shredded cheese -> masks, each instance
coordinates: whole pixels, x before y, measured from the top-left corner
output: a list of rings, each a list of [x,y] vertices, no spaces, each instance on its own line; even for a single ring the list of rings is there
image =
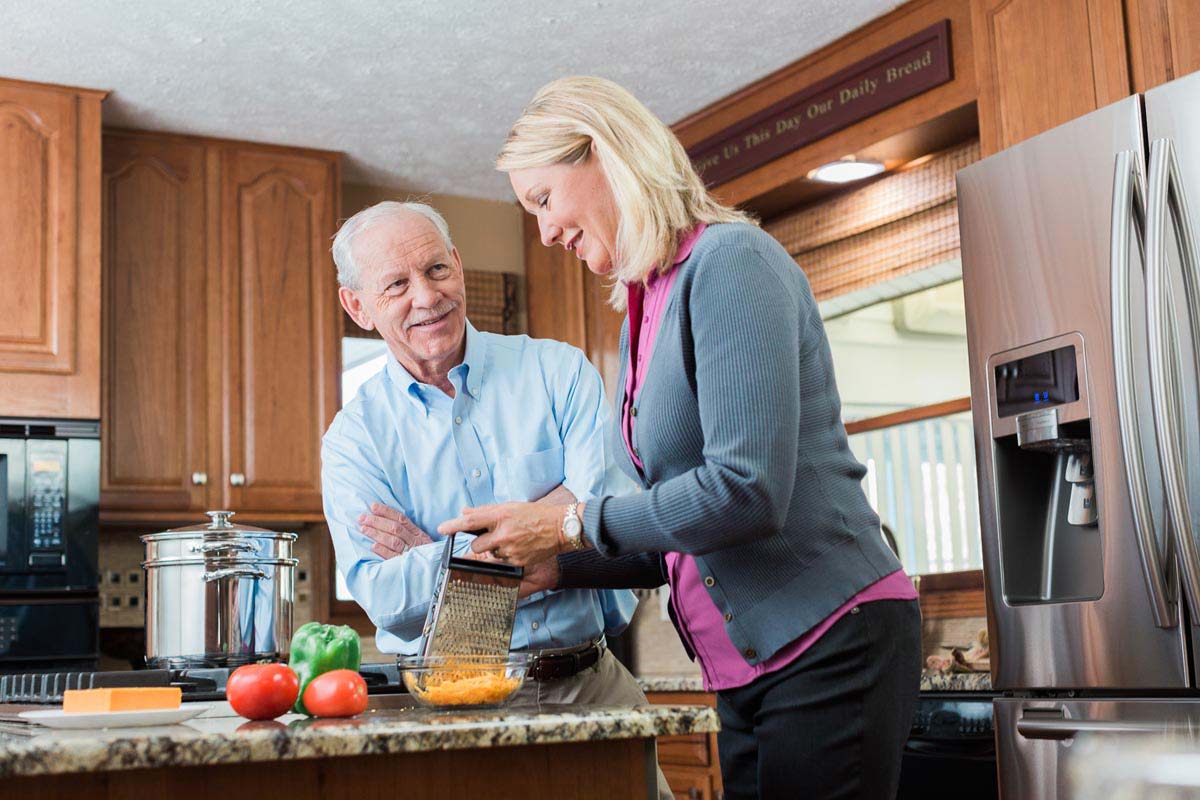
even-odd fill
[[[441,669],[432,670],[413,679],[406,678],[409,690],[419,698],[433,705],[444,706],[482,705],[500,703],[509,697],[520,685],[521,679],[517,677],[508,677],[503,670],[464,669],[448,666]]]

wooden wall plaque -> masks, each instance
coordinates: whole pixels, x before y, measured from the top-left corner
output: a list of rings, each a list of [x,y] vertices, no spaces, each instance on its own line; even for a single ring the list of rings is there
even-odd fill
[[[783,155],[951,80],[953,76],[948,18],[782,100],[688,149],[688,153],[700,175],[709,186],[717,185],[751,171]]]

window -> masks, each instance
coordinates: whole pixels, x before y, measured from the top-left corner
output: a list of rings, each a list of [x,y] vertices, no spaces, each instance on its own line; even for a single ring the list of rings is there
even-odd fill
[[[343,406],[354,398],[362,384],[383,369],[387,359],[387,346],[381,339],[346,337],[342,339],[342,400]],[[335,601],[352,601],[353,599],[340,572],[334,568]]]
[[[915,575],[981,568],[980,538],[962,282],[955,280],[893,297],[901,287],[893,281],[874,290],[886,298],[825,321],[852,452],[867,469],[863,490],[882,521],[893,533],[905,571]]]

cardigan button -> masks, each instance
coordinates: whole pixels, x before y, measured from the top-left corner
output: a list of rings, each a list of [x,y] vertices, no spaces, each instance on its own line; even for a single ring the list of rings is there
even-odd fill
[[[709,576],[704,578],[704,583],[707,587],[711,587],[715,585],[715,580],[713,577]]]
[[[733,617],[732,613],[727,612],[724,616],[724,620],[727,622],[731,621]]]
[[[757,655],[755,648],[747,648],[744,652],[745,657],[749,659],[754,659]]]
[[[849,613],[854,614],[856,614],[860,613],[860,606],[856,606],[851,609]]]
[[[636,406],[631,408],[631,416],[636,418],[638,413],[637,408]]]

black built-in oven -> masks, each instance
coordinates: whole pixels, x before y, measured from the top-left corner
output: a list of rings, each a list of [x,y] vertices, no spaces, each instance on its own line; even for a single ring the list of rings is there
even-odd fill
[[[98,421],[0,418],[0,671],[94,667],[98,656],[99,607],[98,590],[98,514],[100,451],[99,425]]]

